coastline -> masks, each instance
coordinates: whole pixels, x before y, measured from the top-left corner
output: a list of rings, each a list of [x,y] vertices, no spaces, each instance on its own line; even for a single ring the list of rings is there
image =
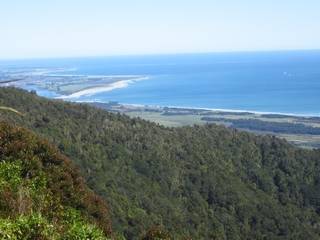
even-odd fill
[[[69,98],[64,98],[59,100],[77,103],[84,103],[108,111],[127,115],[134,118],[136,117],[162,125],[166,127],[178,127],[198,125],[213,124],[223,125],[232,128],[250,132],[260,135],[271,135],[286,139],[290,143],[303,148],[312,148],[310,149],[320,148],[320,116],[316,114],[299,114],[272,112],[254,111],[232,109],[210,108],[189,107],[177,106],[167,106],[135,104],[112,102],[107,102],[97,101],[93,99],[89,101],[76,100]],[[126,82],[132,80],[125,80],[121,83],[117,82],[118,87],[122,87]],[[46,96],[46,98],[51,99],[58,98]],[[92,89],[96,92],[97,89]]]
[[[229,109],[217,108],[204,108],[190,107],[172,106],[167,106],[170,108],[186,109],[195,110],[201,110],[210,111],[221,112],[240,113],[246,113],[262,115],[270,114],[275,115],[280,115],[294,117],[320,117],[320,113],[312,113],[308,114],[298,113],[292,113],[276,112],[264,111],[246,110]]]
[[[146,80],[150,77],[136,77],[138,78],[134,78],[127,80],[120,80],[109,83],[104,86],[94,87],[78,91],[69,95],[64,95],[56,97],[56,99],[69,99],[78,98],[84,96],[91,96],[95,94],[105,92],[109,92],[114,90],[128,87],[129,85],[134,83],[138,81]]]
[[[139,104],[124,104],[116,102],[109,102],[85,101],[76,101],[88,104],[95,107],[112,112],[128,115],[130,117],[136,118],[136,117],[162,125],[166,127],[178,127],[198,125],[213,124],[222,125],[236,129],[253,133],[259,135],[271,135],[286,139],[290,143],[303,148],[320,148],[320,116],[310,115],[264,112],[223,109],[201,108],[169,106],[170,107],[155,106],[151,106]]]
[[[162,110],[168,108],[168,109],[172,109],[196,111],[207,111],[218,112],[229,113],[238,114],[236,113],[242,114],[244,113],[260,115],[275,115],[293,117],[317,118],[318,116],[320,119],[320,113],[311,113],[309,114],[295,113],[273,112],[267,111],[243,110],[234,109],[214,108],[208,108],[196,107],[186,106],[188,107],[171,105],[166,106],[158,105],[139,104],[125,103],[118,103],[118,104],[126,107],[154,109],[157,110]],[[109,104],[109,102],[99,101],[95,100],[85,101],[78,100],[80,101],[75,101],[73,102],[84,103],[90,103]]]

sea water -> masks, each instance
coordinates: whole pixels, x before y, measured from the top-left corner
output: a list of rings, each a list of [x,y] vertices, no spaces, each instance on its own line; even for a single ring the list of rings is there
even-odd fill
[[[111,91],[92,93],[67,100],[76,101],[96,101],[103,102],[116,101],[120,103],[162,106],[239,110],[258,112],[270,112],[320,116],[320,51],[281,51],[274,52],[218,53],[163,55],[133,56],[101,57],[57,59],[27,60],[0,62],[0,69],[39,68],[58,68],[73,69],[71,74],[88,75],[129,75],[146,76],[146,80],[136,81]],[[57,97],[57,94],[43,89],[36,89],[39,94],[49,98]]]

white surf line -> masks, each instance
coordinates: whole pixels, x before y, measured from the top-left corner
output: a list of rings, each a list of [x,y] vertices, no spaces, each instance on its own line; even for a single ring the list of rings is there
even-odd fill
[[[126,80],[122,80],[111,83],[104,86],[94,87],[76,92],[69,95],[67,95],[56,97],[58,99],[67,99],[78,98],[82,96],[91,96],[97,93],[105,92],[109,92],[116,89],[125,88],[129,86],[129,84],[135,83],[135,82],[148,79],[148,77],[140,77],[138,78]]]
[[[185,109],[190,110],[201,110],[218,112],[222,112],[239,113],[248,113],[260,115],[270,114],[271,115],[280,115],[296,117],[320,117],[320,113],[291,113],[279,112],[265,111],[245,110],[230,109],[218,108],[210,108],[192,107],[172,106],[166,106],[169,108]]]
[[[189,110],[199,110],[216,112],[237,113],[246,113],[260,115],[264,115],[268,114],[273,115],[281,115],[291,117],[304,117],[309,118],[316,117],[320,117],[320,113],[292,113],[276,112],[264,111],[244,110],[231,109],[217,108],[210,108],[192,107],[188,106],[184,107],[182,106],[166,105],[168,106],[162,105],[157,105],[139,104],[123,103],[119,103],[119,104],[124,106],[141,107],[148,107],[158,109],[165,109],[163,108],[175,109],[184,110],[182,109]],[[100,101],[102,102],[100,103],[106,103],[104,102]]]

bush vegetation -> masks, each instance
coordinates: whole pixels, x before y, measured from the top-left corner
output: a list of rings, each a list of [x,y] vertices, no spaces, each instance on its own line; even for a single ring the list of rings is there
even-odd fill
[[[78,171],[68,159],[59,153],[57,149],[28,131],[18,127],[14,127],[1,121],[0,126],[0,239],[22,239],[26,240],[43,239],[102,239],[107,239],[111,234],[111,227],[107,208],[101,199],[90,190],[88,189]]]
[[[114,230],[128,239],[136,239],[156,236],[167,237],[166,230],[170,233],[172,239],[314,239],[320,239],[320,151],[300,149],[272,136],[259,136],[215,125],[198,126],[177,128],[167,128],[139,119],[106,112],[86,105],[47,100],[21,90],[8,88],[0,90],[0,105],[9,106],[25,113],[24,117],[16,116],[9,112],[1,113],[0,119],[31,129],[57,146],[79,166],[90,187],[109,203]],[[96,215],[101,212],[93,206],[82,207],[78,200],[68,195],[60,194],[61,202],[69,207],[77,206],[77,210],[90,209],[83,214],[97,220],[103,218]],[[53,191],[70,192],[69,177],[53,178],[46,178]],[[165,231],[153,231],[153,226],[161,226]],[[53,156],[43,154],[40,147],[38,156]]]
[[[261,131],[277,133],[296,134],[320,135],[320,128],[318,127],[314,127],[306,125],[301,123],[279,122],[272,122],[264,121],[256,119],[229,119],[210,117],[202,117],[201,120],[209,122],[213,122],[211,121],[217,122],[219,121],[224,122],[231,123],[233,128],[247,129],[255,131]]]

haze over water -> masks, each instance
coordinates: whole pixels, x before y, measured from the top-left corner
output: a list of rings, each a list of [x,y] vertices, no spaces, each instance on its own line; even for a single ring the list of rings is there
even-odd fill
[[[94,58],[20,61],[2,62],[0,68],[14,67],[45,68],[75,68],[70,74],[97,75],[130,75],[147,76],[149,79],[133,82],[125,87],[106,92],[101,92],[69,99],[73,101],[97,101],[101,102],[116,101],[121,103],[150,105],[241,110],[263,112],[273,112],[320,116],[320,51],[288,51],[283,52],[222,53],[200,54],[161,55],[104,57]],[[56,96],[37,88],[39,94],[49,97]]]

